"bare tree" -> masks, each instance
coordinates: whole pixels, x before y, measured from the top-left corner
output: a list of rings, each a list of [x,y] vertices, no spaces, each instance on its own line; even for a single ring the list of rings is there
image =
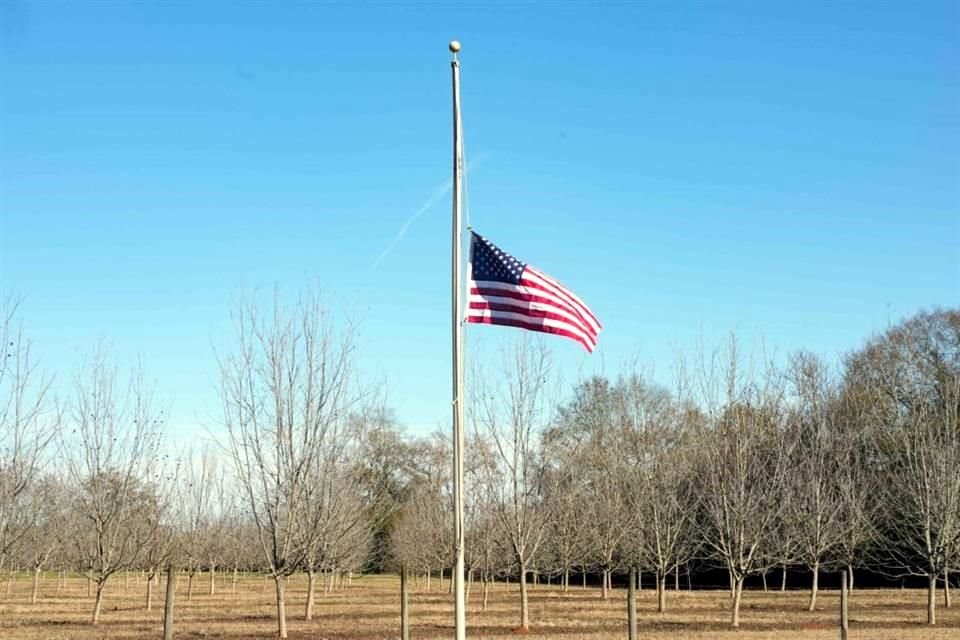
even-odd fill
[[[450,526],[452,504],[449,489],[449,463],[445,456],[442,467],[434,466],[432,472],[420,478],[413,486],[406,502],[401,509],[394,533],[393,543],[399,562],[408,569],[428,574],[435,569],[446,567],[451,564],[452,534]]]
[[[146,575],[145,610],[151,611],[153,606],[154,587],[163,569],[170,566],[179,566],[181,562],[182,531],[181,527],[182,519],[180,511],[184,502],[181,498],[183,487],[180,486],[181,461],[162,455],[154,473],[154,495],[156,502],[155,508],[144,512],[145,521],[144,525],[153,529],[154,533],[142,543],[138,564]],[[168,607],[172,607],[172,602],[167,602]]]
[[[523,336],[512,350],[504,350],[500,372],[486,375],[479,368],[472,378],[474,385],[471,417],[476,431],[488,442],[491,454],[482,460],[482,473],[489,503],[505,538],[509,542],[519,574],[520,590],[520,627],[529,628],[527,573],[544,537],[549,521],[549,514],[543,503],[545,463],[543,432],[550,422],[556,399],[554,373],[549,355],[543,343]]]
[[[305,613],[305,620],[312,620],[315,598],[316,572],[326,566],[334,571],[337,567],[352,569],[367,560],[369,525],[369,512],[365,509],[361,477],[356,473],[354,464],[364,427],[363,420],[354,420],[351,429],[336,437],[329,438],[313,470],[312,479],[298,516],[302,520],[297,533],[306,536],[302,543],[305,550],[303,563],[308,575],[308,589]]]
[[[602,573],[602,598],[608,598],[611,585],[611,576],[617,565],[629,527],[623,462],[618,453],[623,432],[618,421],[623,417],[619,413],[618,389],[614,388],[606,378],[593,376],[575,387],[571,401],[560,408],[557,424],[548,434],[547,442],[551,445],[552,458],[548,461],[552,469],[563,468],[576,471],[570,483],[582,497],[580,526],[583,543],[583,559]],[[554,510],[557,496],[550,493],[551,503],[546,506]]]
[[[871,341],[848,361],[848,375],[871,400],[870,416],[877,434],[876,454],[884,474],[884,499],[890,516],[880,525],[888,556],[885,562],[887,569],[926,577],[928,581],[927,622],[932,625],[936,623],[936,586],[938,578],[948,572],[948,563],[960,547],[960,311],[937,311],[916,315]]]
[[[187,575],[187,602],[192,599],[195,575],[206,566],[210,572],[209,594],[213,595],[215,591],[215,572],[223,514],[221,508],[224,498],[222,478],[214,450],[210,446],[205,446],[197,453],[189,449],[183,457],[182,483],[180,489],[179,509],[181,520],[180,550],[184,558]]]
[[[483,611],[487,609],[490,588],[496,576],[512,567],[513,554],[505,551],[502,529],[495,518],[493,506],[489,502],[486,460],[493,455],[489,442],[480,439],[474,433],[467,441],[466,450],[472,453],[465,459],[464,506],[466,593],[468,601],[475,576],[481,581]],[[430,551],[421,550],[414,555],[425,555],[430,558],[429,566],[452,566],[453,533],[449,523],[452,518],[453,501],[451,467],[450,463],[452,452],[450,438],[442,433],[436,433],[418,446],[419,458],[418,473],[411,487],[411,501],[416,500],[419,492],[428,489],[432,506],[427,513],[432,523],[432,533],[427,536]],[[453,584],[452,579],[448,586],[452,593]],[[423,507],[413,506],[415,512]]]
[[[66,505],[64,486],[53,476],[48,475],[39,478],[26,489],[21,507],[30,525],[22,539],[23,556],[33,571],[33,579],[31,597],[31,603],[37,603],[40,576],[41,572],[55,552],[62,548],[63,538],[67,532],[63,516]]]
[[[50,401],[51,378],[40,371],[32,352],[32,345],[17,315],[21,299],[13,294],[7,294],[0,303],[0,412],[0,567],[10,549],[27,531],[32,524],[18,506],[19,498],[39,473],[44,452],[58,429],[60,417]]]
[[[177,530],[172,524],[162,520],[158,522],[156,533],[149,542],[143,546],[141,562],[146,576],[145,609],[152,612],[154,596],[154,587],[162,570],[170,563],[176,552],[178,539]],[[162,508],[161,512],[165,517],[168,511]]]
[[[644,381],[642,377],[634,374],[624,379],[617,385],[617,409],[622,447],[618,447],[616,455],[624,465],[625,493],[635,530],[627,544],[631,564],[654,573],[657,587],[657,611],[666,611],[666,577],[693,558],[698,546],[694,521],[696,510],[690,507],[697,502],[692,460],[689,454],[693,431],[699,424],[700,414],[689,407],[674,402],[666,391]]]
[[[488,607],[490,587],[498,573],[512,564],[509,559],[512,555],[505,548],[501,529],[495,517],[493,508],[486,501],[487,495],[479,481],[483,476],[474,469],[468,472],[465,524],[466,539],[465,560],[468,575],[467,596],[469,598],[473,575],[479,575],[482,593],[481,606],[484,611]],[[468,450],[475,451],[478,444],[473,446],[468,445]]]
[[[92,618],[94,625],[99,622],[104,585],[112,575],[136,564],[142,550],[156,533],[158,502],[152,481],[165,417],[162,411],[155,409],[152,389],[146,383],[142,367],[135,371],[124,389],[104,350],[100,349],[75,373],[74,396],[69,409],[69,431],[65,429],[62,445],[69,480],[75,492],[73,508],[82,527],[73,540],[78,557],[96,586],[96,596]]]
[[[783,496],[784,478],[788,469],[788,450],[781,430],[782,394],[778,376],[771,370],[760,376],[742,361],[733,341],[724,364],[718,369],[716,360],[701,369],[701,389],[707,405],[709,427],[696,438],[701,446],[699,462],[701,501],[704,519],[702,540],[706,548],[728,571],[731,577],[732,597],[731,624],[738,628],[743,584],[747,576],[762,571],[775,562],[770,552],[783,512]]]
[[[929,625],[936,622],[935,594],[937,581],[948,570],[948,562],[960,549],[960,425],[957,408],[960,403],[960,378],[954,385],[955,399],[944,413],[930,409],[910,416],[909,422],[884,435],[893,444],[896,460],[888,467],[889,479],[886,484],[888,504],[895,505],[896,517],[887,522],[888,548],[901,567],[909,571],[918,570],[927,577],[929,583],[927,618]]]
[[[583,509],[585,548],[585,558],[590,565],[600,570],[602,579],[601,598],[609,598],[612,585],[612,574],[618,567],[624,544],[632,523],[622,475],[615,460],[610,460],[611,449],[598,449],[591,447],[589,457],[593,459],[586,477],[582,479],[584,486],[581,490],[585,499],[582,505]]]
[[[373,538],[362,502],[356,494],[348,493],[344,502],[347,508],[342,511],[334,526],[337,533],[324,550],[325,564],[320,567],[325,568],[331,577],[339,575],[341,584],[349,585],[353,574],[361,571],[368,562],[373,543]]]
[[[179,569],[184,563],[184,555],[182,549],[183,540],[181,526],[184,520],[183,516],[184,510],[181,497],[184,488],[179,480],[179,473],[182,461],[177,461],[171,473],[161,473],[162,483],[157,493],[160,501],[157,521],[156,534],[146,548],[144,556],[152,578],[158,573],[158,567],[162,566],[166,581],[164,596],[163,619],[163,640],[173,640],[175,611],[175,593],[178,580]],[[147,587],[147,610],[152,608],[152,581],[148,576]]]
[[[396,565],[392,556],[391,539],[393,527],[415,479],[420,473],[420,455],[425,444],[406,439],[393,412],[377,403],[371,403],[370,407],[359,414],[356,419],[363,424],[362,434],[351,470],[360,484],[373,534],[374,545],[366,570],[373,572],[381,572]],[[444,457],[445,466],[449,468],[449,461]]]
[[[547,502],[553,516],[553,524],[548,530],[544,550],[547,564],[560,578],[561,587],[564,592],[569,591],[570,575],[574,568],[584,564],[587,553],[588,540],[587,531],[587,503],[589,498],[578,479],[578,468],[574,465],[570,465],[568,460],[560,459],[550,471],[547,482]]]
[[[834,411],[835,419],[837,455],[840,461],[836,479],[840,503],[840,535],[835,555],[848,574],[847,584],[850,591],[854,588],[854,567],[863,563],[868,551],[879,538],[877,526],[879,515],[884,509],[882,485],[882,475],[874,463],[877,459],[876,438],[869,415],[870,402],[868,397],[845,384]]]
[[[812,573],[812,579],[808,609],[813,612],[816,606],[819,574],[824,563],[832,558],[841,545],[844,530],[843,510],[845,506],[840,484],[843,461],[840,456],[847,452],[839,446],[844,443],[834,425],[836,394],[824,363],[810,353],[799,353],[793,359],[790,370],[790,378],[794,392],[794,406],[788,417],[789,427],[794,441],[788,503],[789,517],[798,545],[799,558]]]
[[[258,533],[261,548],[275,586],[279,637],[287,638],[285,586],[287,576],[300,569],[315,534],[302,529],[302,513],[309,502],[324,450],[337,441],[353,408],[361,398],[354,375],[356,356],[352,325],[338,328],[331,312],[322,305],[319,294],[310,291],[302,296],[293,310],[285,310],[276,296],[271,313],[264,315],[253,302],[241,304],[235,317],[237,346],[235,352],[221,359],[221,395],[228,450]]]
[[[625,475],[630,464],[622,459],[624,430],[620,391],[604,376],[592,376],[576,385],[569,400],[560,406],[557,419],[545,435],[546,448],[550,455],[547,459],[546,507],[553,516],[553,523],[549,530],[546,549],[548,561],[562,570],[564,589],[568,589],[570,569],[576,564],[582,569],[585,584],[587,571],[599,570],[602,575],[602,598],[609,598],[612,572],[618,567],[625,549],[631,548],[636,534],[629,509],[630,482]]]
[[[230,588],[232,595],[237,593],[238,578],[241,568],[246,570],[255,564],[255,559],[262,555],[257,538],[255,527],[245,511],[246,497],[240,494],[236,483],[229,477],[224,483],[225,492],[222,513],[222,528],[230,534],[223,536],[220,546],[225,567],[230,569],[232,573]]]

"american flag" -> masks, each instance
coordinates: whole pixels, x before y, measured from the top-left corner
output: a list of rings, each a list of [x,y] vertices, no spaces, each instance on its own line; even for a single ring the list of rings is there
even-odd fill
[[[566,336],[580,343],[590,352],[595,348],[601,325],[589,308],[575,295],[555,279],[509,255],[475,232],[472,232],[468,281],[469,292],[466,322],[509,326]]]

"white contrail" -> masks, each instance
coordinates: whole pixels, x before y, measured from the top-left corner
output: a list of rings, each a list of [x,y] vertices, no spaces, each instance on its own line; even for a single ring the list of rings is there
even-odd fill
[[[448,193],[452,190],[452,178],[448,178],[437,188],[417,211],[411,215],[401,228],[398,233],[385,249],[371,265],[369,269],[374,270],[379,264],[392,250],[399,242],[413,223],[422,215],[431,208]],[[483,163],[487,156],[482,154],[474,161],[467,164],[465,172],[466,173],[477,168]]]

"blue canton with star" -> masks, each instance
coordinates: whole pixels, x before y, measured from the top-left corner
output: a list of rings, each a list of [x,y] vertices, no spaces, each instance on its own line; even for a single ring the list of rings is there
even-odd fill
[[[519,285],[523,271],[526,265],[500,249],[474,231],[472,234],[471,255],[472,279],[476,281],[496,281],[510,284]]]

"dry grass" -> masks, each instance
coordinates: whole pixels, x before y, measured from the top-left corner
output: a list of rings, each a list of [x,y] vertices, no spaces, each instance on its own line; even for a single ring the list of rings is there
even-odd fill
[[[55,575],[49,574],[41,584],[39,603],[29,604],[30,578],[22,575],[14,583],[8,596],[0,583],[0,638],[31,640],[99,639],[124,640],[161,637],[162,592],[155,588],[155,604],[152,612],[144,611],[144,580],[132,575],[125,590],[123,576],[115,576],[107,586],[101,623],[95,628],[88,623],[93,604],[82,578],[71,576],[65,588],[57,589]],[[724,592],[669,592],[668,613],[656,615],[654,594],[645,590],[639,596],[641,638],[744,639],[836,639],[837,592],[822,592],[817,612],[807,612],[804,592],[770,593],[751,591],[744,594],[741,629],[733,632],[728,625],[728,598]],[[399,581],[390,575],[355,578],[351,586],[328,595],[318,594],[314,621],[303,621],[305,579],[293,579],[288,588],[288,626],[291,639],[344,640],[399,638]],[[181,577],[177,593],[175,637],[183,639],[229,639],[268,638],[276,636],[272,584],[261,577],[242,578],[236,594],[230,593],[229,577],[218,578],[218,595],[206,595],[207,577],[198,580],[191,602],[186,600],[186,579]],[[615,591],[608,601],[601,600],[599,590],[574,588],[566,595],[554,587],[538,586],[531,593],[531,616],[534,623],[529,638],[609,640],[626,637],[624,591]],[[851,602],[851,639],[960,639],[960,608],[938,609],[938,626],[932,629],[924,625],[926,592],[915,590],[857,590]],[[480,590],[474,586],[470,602],[468,637],[487,640],[516,638],[517,598],[515,585],[500,584],[493,589],[487,611],[480,611]],[[452,606],[445,588],[441,591],[435,582],[433,591],[415,590],[411,598],[412,638],[452,638]]]

